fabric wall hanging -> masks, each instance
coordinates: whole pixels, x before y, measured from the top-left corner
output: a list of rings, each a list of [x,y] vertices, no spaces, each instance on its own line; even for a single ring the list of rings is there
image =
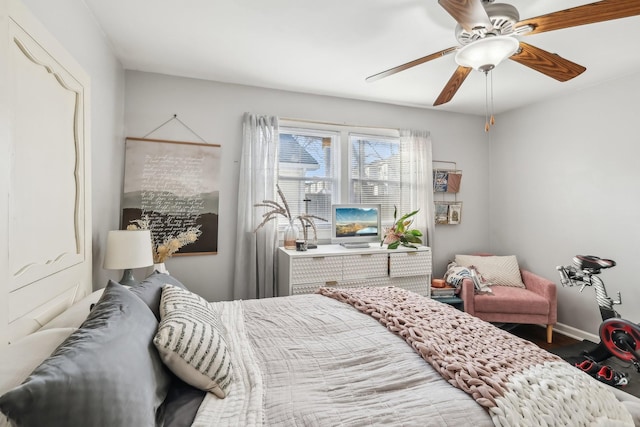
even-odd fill
[[[197,227],[202,233],[196,241],[181,248],[175,255],[198,254],[216,254],[218,249],[219,178],[221,150],[220,145],[214,144],[135,138],[127,138],[125,152],[125,171],[122,210],[121,227],[125,229],[136,220],[148,219],[155,247],[167,239],[171,239],[192,227]]]

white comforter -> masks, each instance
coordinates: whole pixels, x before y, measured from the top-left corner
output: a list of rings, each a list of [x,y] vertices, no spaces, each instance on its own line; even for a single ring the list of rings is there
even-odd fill
[[[231,394],[225,400],[207,394],[194,422],[194,426],[368,426],[372,425],[415,426],[493,426],[494,422],[485,409],[461,390],[453,387],[398,336],[390,333],[372,317],[360,313],[351,306],[320,295],[303,295],[283,298],[215,303],[223,318],[233,359],[235,377]],[[625,406],[620,408],[621,420],[631,415],[636,426],[640,426],[640,399],[612,389]],[[593,425],[610,426],[627,425],[628,419],[624,421],[600,420]],[[549,425],[543,417],[526,417],[529,425]],[[540,424],[532,419],[543,419]]]
[[[235,373],[233,389],[227,399],[219,399],[212,395],[206,397],[194,422],[194,426],[258,426],[262,425],[295,426],[358,426],[381,425],[408,426],[494,426],[485,410],[462,391],[451,386],[400,338],[390,333],[376,321],[345,304],[320,295],[305,295],[284,298],[216,303],[227,329]]]

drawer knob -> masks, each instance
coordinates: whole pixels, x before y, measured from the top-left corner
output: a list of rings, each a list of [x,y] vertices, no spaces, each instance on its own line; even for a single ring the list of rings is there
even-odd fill
[[[328,286],[337,286],[338,284],[338,282],[336,281],[329,281],[325,282],[325,285]]]

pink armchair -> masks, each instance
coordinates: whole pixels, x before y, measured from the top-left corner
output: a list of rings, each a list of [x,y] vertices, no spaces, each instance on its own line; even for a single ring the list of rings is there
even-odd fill
[[[491,286],[493,294],[475,294],[473,280],[465,279],[462,284],[459,296],[463,301],[465,313],[466,312],[488,322],[497,322],[527,324],[543,324],[547,326],[546,333],[547,342],[552,343],[553,326],[557,321],[557,291],[555,283],[525,270],[520,270],[521,275],[525,288],[521,288],[505,286]]]

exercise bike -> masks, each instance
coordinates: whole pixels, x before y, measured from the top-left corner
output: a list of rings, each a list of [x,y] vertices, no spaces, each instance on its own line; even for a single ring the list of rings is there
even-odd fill
[[[573,264],[568,266],[557,266],[561,279],[561,285],[566,286],[580,286],[580,293],[588,286],[594,286],[597,301],[603,321],[599,328],[600,343],[592,350],[581,353],[587,358],[596,362],[600,362],[614,356],[624,361],[631,362],[640,374],[640,324],[636,324],[622,318],[612,306],[621,304],[621,294],[617,291],[617,301],[608,296],[604,283],[598,276],[603,269],[611,268],[616,265],[615,261],[588,255],[578,255],[573,258]]]

